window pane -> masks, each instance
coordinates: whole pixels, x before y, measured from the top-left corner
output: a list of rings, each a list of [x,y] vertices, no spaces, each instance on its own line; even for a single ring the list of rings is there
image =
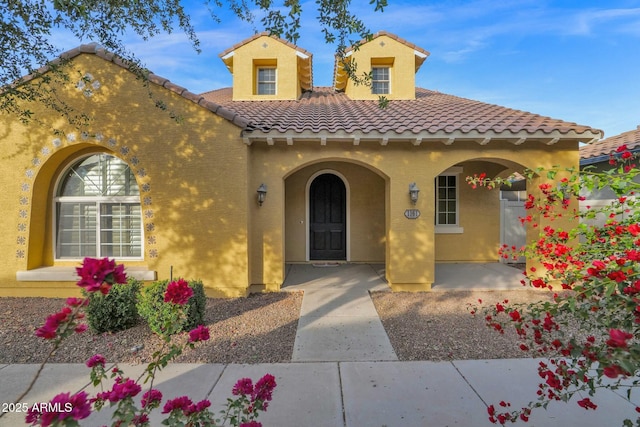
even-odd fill
[[[134,174],[126,163],[120,159],[106,154],[97,154],[79,161],[68,170],[59,187],[56,207],[56,258],[80,258],[88,256],[142,257],[142,220],[140,204],[131,202],[125,198],[139,195],[139,189]],[[78,202],[68,200],[66,196],[91,197],[89,201]]]
[[[130,257],[137,256],[141,256],[141,213],[140,206],[136,204],[106,204],[101,204],[101,214],[100,218],[101,224],[101,256]]]
[[[96,215],[95,204],[79,203],[57,203],[57,237],[56,242],[57,252],[58,258],[77,258],[96,255]]]
[[[371,75],[372,76],[371,89],[373,94],[386,94],[390,93],[390,80],[389,67],[373,67]]]

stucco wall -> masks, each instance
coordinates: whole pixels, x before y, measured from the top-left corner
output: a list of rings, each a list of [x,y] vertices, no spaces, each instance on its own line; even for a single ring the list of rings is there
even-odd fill
[[[353,59],[357,65],[356,75],[361,76],[365,73],[371,72],[372,65],[382,65],[390,67],[390,93],[383,95],[389,99],[415,99],[415,54],[413,49],[383,34],[370,42],[362,44],[357,51],[353,51]],[[371,93],[371,87],[367,85],[356,85],[350,78],[344,92],[353,99],[378,99],[379,95]],[[393,59],[392,65],[374,62],[382,59],[383,61]]]
[[[301,92],[298,76],[298,61],[295,49],[271,37],[262,36],[236,49],[233,58],[233,100],[254,100],[297,99]],[[256,66],[274,66],[276,70],[276,95],[258,95],[256,88]]]
[[[60,95],[79,111],[87,114],[91,119],[85,126],[74,128],[56,114],[37,105],[29,106],[43,123],[32,122],[27,127],[3,115],[6,130],[2,137],[2,171],[0,184],[4,191],[4,202],[0,207],[0,213],[4,219],[0,225],[3,237],[0,241],[0,295],[52,295],[51,289],[58,287],[55,296],[78,294],[74,283],[32,282],[16,281],[16,272],[51,266],[77,266],[79,261],[57,261],[53,259],[52,197],[58,177],[65,168],[82,154],[100,151],[110,153],[126,161],[135,173],[141,192],[141,202],[144,225],[144,256],[141,260],[124,262],[128,266],[145,266],[163,279],[171,275],[202,280],[211,295],[245,295],[248,289],[247,217],[247,148],[239,138],[240,129],[209,111],[161,87],[151,84],[151,93],[126,70],[95,55],[84,54],[74,58],[69,74],[73,79],[60,90]],[[76,80],[87,73],[91,74],[90,82],[100,82],[89,97],[76,88]],[[155,107],[159,100],[165,108]]]
[[[283,279],[285,261],[292,255],[286,247],[290,241],[285,230],[295,226],[293,216],[290,224],[284,215],[287,204],[285,183],[291,179],[303,181],[297,174],[308,174],[322,162],[346,161],[363,167],[385,180],[385,255],[387,279],[395,290],[428,289],[434,278],[434,259],[466,261],[497,260],[497,248],[499,244],[499,205],[497,192],[489,192],[485,189],[472,190],[464,181],[465,176],[478,172],[498,173],[506,168],[548,166],[563,164],[576,167],[577,159],[577,142],[560,142],[554,145],[531,142],[517,147],[508,142],[494,141],[483,147],[474,142],[457,142],[450,146],[438,143],[432,143],[416,146],[391,141],[386,147],[376,143],[365,143],[355,146],[346,141],[328,141],[324,147],[318,142],[295,142],[291,146],[282,141],[271,146],[255,142],[250,148],[250,188],[255,189],[264,181],[270,188],[264,207],[258,208],[254,201],[252,211],[260,211],[253,218],[250,241],[252,266],[251,284],[269,284],[276,289]],[[461,235],[434,236],[435,177],[454,165],[463,165],[460,180],[462,223],[465,232]],[[417,205],[412,205],[407,191],[410,182],[416,182],[421,191]],[[422,214],[416,219],[406,219],[404,210],[418,208]],[[351,198],[355,200],[355,191],[351,189]]]

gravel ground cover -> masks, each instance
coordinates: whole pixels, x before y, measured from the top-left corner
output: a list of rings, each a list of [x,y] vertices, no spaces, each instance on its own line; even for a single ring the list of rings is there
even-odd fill
[[[267,363],[290,362],[302,300],[302,292],[284,292],[253,295],[246,298],[222,299],[207,299],[204,323],[210,327],[210,340],[197,346],[192,350],[187,348],[175,362],[214,363]],[[0,298],[0,363],[40,363],[51,349],[51,345],[34,335],[34,331],[43,324],[47,315],[60,309],[64,304],[64,299],[28,298]],[[94,334],[89,330],[81,334],[75,334],[64,342],[50,361],[56,363],[84,363],[88,358],[97,353],[103,354],[109,362],[136,363],[148,363],[154,352],[162,347],[163,343],[143,322],[134,327],[117,333]],[[175,342],[186,342],[188,337],[185,332],[174,337]],[[142,349],[135,351],[131,350],[142,345]]]
[[[499,335],[485,326],[482,316],[473,317],[468,313],[467,304],[481,299],[486,303],[494,303],[505,299],[524,302],[547,297],[548,293],[520,290],[496,292],[461,291],[414,293],[373,292],[372,298],[392,344],[400,360],[447,360],[505,358],[523,357],[523,353],[518,349],[515,334]],[[267,363],[290,362],[303,294],[298,291],[254,295],[236,299],[207,299],[205,324],[210,327],[211,340],[193,350],[188,349],[175,361],[201,363]],[[60,309],[65,301],[61,299],[29,298],[0,298],[0,363],[40,363],[51,349],[50,345],[34,335],[35,329],[42,325],[47,315]],[[145,363],[149,361],[152,353],[161,348],[162,343],[144,323],[127,330],[115,333],[95,334],[89,331],[69,338],[50,360],[55,363],[83,363],[95,353],[102,353],[110,362]],[[181,334],[174,338],[183,343],[186,339],[186,334]],[[131,350],[142,345],[142,349],[135,351]]]

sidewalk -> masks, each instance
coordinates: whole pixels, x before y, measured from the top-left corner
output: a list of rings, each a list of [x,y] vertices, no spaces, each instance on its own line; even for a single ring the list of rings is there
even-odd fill
[[[243,365],[203,364],[172,364],[158,375],[154,386],[162,391],[165,399],[186,395],[195,400],[209,398],[216,412],[221,409],[237,380],[245,376],[256,380],[267,373],[274,375],[278,384],[268,411],[259,418],[265,427],[443,427],[447,426],[480,427],[493,425],[487,419],[487,405],[498,405],[501,400],[510,401],[514,409],[534,398],[539,380],[536,369],[537,361],[530,359],[436,362],[331,362]],[[613,391],[603,390],[591,399],[599,406],[596,411],[586,411],[573,402],[567,404],[554,402],[548,409],[534,412],[529,422],[520,425],[535,427],[577,426],[584,427],[619,426],[624,417],[636,418],[634,407]],[[79,364],[57,364],[46,367],[38,383],[24,401],[30,404],[47,401],[61,391],[80,391],[88,382],[88,368]],[[11,402],[26,386],[37,369],[37,365],[1,365],[0,370],[0,404]],[[110,417],[107,408],[81,423],[93,427],[109,423]],[[0,426],[17,426],[23,424],[24,414],[9,413],[0,419]],[[121,365],[127,375],[135,377],[143,370],[143,366]],[[159,412],[152,420],[151,425],[160,425]]]

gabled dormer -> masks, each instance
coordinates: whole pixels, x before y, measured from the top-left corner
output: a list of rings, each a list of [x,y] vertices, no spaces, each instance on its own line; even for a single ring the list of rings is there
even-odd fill
[[[429,54],[429,52],[391,33],[382,31],[373,35],[371,40],[362,42],[357,49],[351,48],[347,49],[344,60],[337,57],[334,72],[334,88],[338,91],[345,92],[351,99],[360,100],[378,99],[381,95],[391,100],[404,99],[415,99],[415,75]],[[350,66],[355,62],[356,66],[356,75],[361,76],[365,73],[371,72],[371,85],[355,84],[345,71],[343,60]]]
[[[219,55],[233,76],[233,101],[253,100],[293,100],[298,99],[301,93],[312,89],[312,57],[311,53],[275,36],[271,36],[267,33],[260,33],[237,44]]]

